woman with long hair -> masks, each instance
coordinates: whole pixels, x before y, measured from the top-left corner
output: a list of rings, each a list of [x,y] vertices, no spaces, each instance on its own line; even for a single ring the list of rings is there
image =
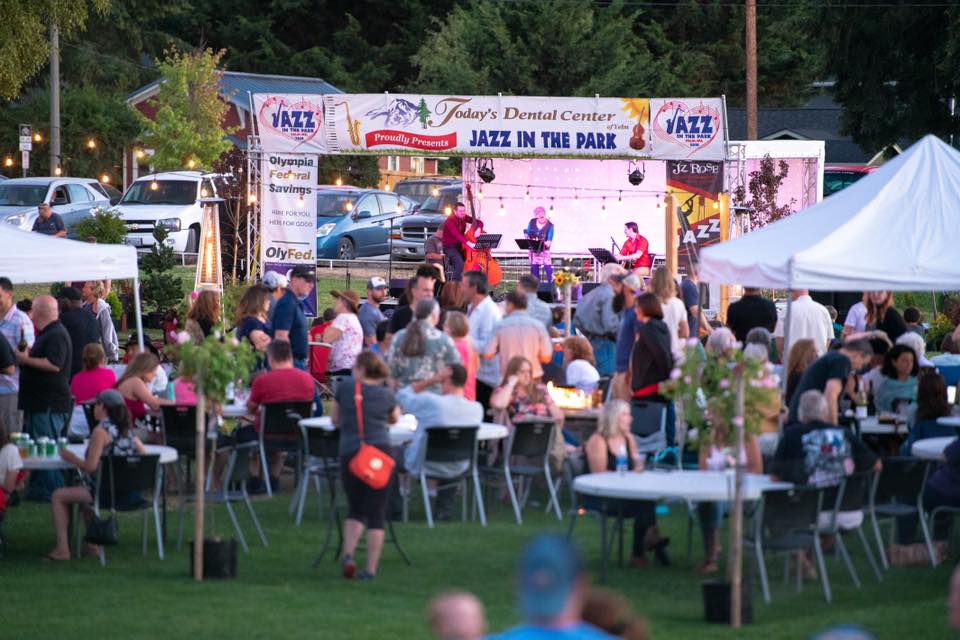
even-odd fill
[[[685,342],[689,335],[689,327],[686,310],[683,303],[678,297],[678,288],[672,272],[668,266],[660,266],[655,269],[650,280],[649,291],[655,295],[661,304],[663,320],[670,333],[671,352],[676,359],[682,357],[685,349]]]
[[[956,435],[956,428],[938,423],[939,418],[951,416],[951,407],[948,400],[947,389],[943,376],[934,370],[922,370],[919,376],[917,386],[917,399],[916,410],[913,423],[901,448],[901,455],[912,456],[912,445],[919,440],[937,437],[951,437]]]
[[[587,440],[584,446],[588,468],[591,473],[614,471],[624,468],[631,472],[640,473],[644,471],[644,462],[631,432],[632,416],[629,403],[621,400],[610,400],[604,406],[598,419],[597,430]],[[617,505],[616,513],[634,519],[631,565],[640,566],[646,564],[645,554],[646,550],[653,550],[658,563],[664,566],[670,565],[671,561],[666,549],[669,542],[669,538],[661,538],[656,527],[656,502],[628,500]],[[586,500],[588,507],[599,510],[603,505],[598,500]]]
[[[910,347],[902,344],[896,344],[886,353],[881,371],[881,377],[874,394],[874,401],[877,411],[883,412],[894,411],[896,401],[913,401],[917,394],[919,366],[916,355]]]
[[[348,501],[349,511],[343,527],[343,554],[341,560],[342,575],[346,578],[369,580],[376,576],[384,539],[384,530],[390,485],[374,490],[350,471],[350,463],[361,447],[358,416],[362,413],[363,442],[388,453],[390,446],[387,425],[399,420],[400,410],[393,393],[386,384],[389,372],[385,364],[373,353],[365,351],[357,357],[351,376],[345,378],[337,385],[332,412],[332,421],[340,430],[339,452],[342,483]],[[366,567],[358,573],[353,554],[366,527]]]
[[[663,309],[659,300],[653,293],[643,293],[636,298],[635,313],[640,324],[631,357],[632,369],[631,387],[634,397],[653,399],[660,397],[659,384],[668,379],[673,366],[673,359],[669,329],[663,321]]]
[[[387,357],[387,362],[396,388],[402,388],[416,381],[432,378],[448,364],[463,364],[452,339],[436,328],[440,315],[440,307],[434,299],[429,298],[418,301],[414,309],[414,319],[406,328],[400,331],[393,337]],[[439,384],[427,390],[440,393]]]
[[[221,305],[220,294],[212,289],[201,289],[188,313],[185,329],[196,344],[202,344],[205,338],[211,334],[214,326],[221,322]]]
[[[787,356],[784,373],[787,379],[785,401],[788,405],[805,371],[818,357],[814,340],[807,338],[794,341]]]
[[[510,359],[504,372],[502,383],[491,393],[490,404],[491,408],[504,411],[511,422],[520,417],[530,416],[535,417],[553,418],[558,427],[562,427],[564,415],[556,405],[550,396],[545,385],[533,380],[533,367],[529,360],[522,356],[516,356]]]
[[[269,333],[268,321],[271,293],[262,284],[255,284],[246,290],[238,303],[235,315],[236,331],[237,340],[247,340],[255,351],[264,353],[271,340]]]
[[[158,411],[161,406],[174,404],[173,401],[159,398],[152,394],[149,387],[156,375],[156,369],[159,364],[158,358],[152,353],[146,352],[139,354],[130,362],[118,381],[115,387],[123,397],[130,414],[133,424],[146,417],[148,410]]]
[[[469,400],[476,400],[476,373],[479,367],[479,355],[469,335],[469,321],[466,315],[459,311],[448,311],[444,321],[444,331],[452,340],[467,374],[467,379],[464,389],[464,397]]]
[[[99,393],[94,409],[94,414],[99,424],[93,429],[83,460],[66,449],[60,451],[61,458],[77,467],[83,474],[84,482],[78,486],[59,488],[51,496],[51,507],[56,538],[56,546],[45,558],[56,561],[70,560],[70,554],[68,537],[71,505],[80,504],[87,520],[93,515],[89,505],[94,502],[95,476],[103,455],[114,455],[129,456],[146,454],[142,441],[132,434],[132,422],[123,397],[118,391],[111,389]],[[86,543],[84,555],[99,555],[100,548]],[[130,501],[131,496],[117,495],[114,500],[121,505]]]
[[[870,330],[874,329],[884,331],[891,342],[895,343],[900,336],[908,331],[905,321],[894,305],[893,294],[889,291],[870,291],[866,297],[866,304],[867,312],[865,320],[867,329]]]
[[[108,362],[115,362],[119,360],[119,343],[115,327],[113,323],[110,305],[105,301],[106,291],[103,281],[98,280],[86,281],[82,290],[83,308],[92,313],[96,317],[100,332],[101,340]]]
[[[599,385],[600,375],[596,368],[596,363],[592,346],[588,340],[582,336],[570,336],[563,341],[563,364],[566,386],[576,387],[588,391],[593,391]]]

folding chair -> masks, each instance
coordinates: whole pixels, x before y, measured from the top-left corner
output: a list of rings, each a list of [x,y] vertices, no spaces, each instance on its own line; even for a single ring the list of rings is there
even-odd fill
[[[632,418],[631,429],[637,444],[638,452],[643,455],[657,453],[666,449],[666,429],[667,407],[666,402],[638,399],[632,399],[630,404]]]
[[[428,478],[440,481],[437,487],[438,491],[445,488],[462,486],[464,492],[463,499],[463,521],[467,520],[467,481],[472,478],[475,492],[475,498],[482,526],[487,524],[477,465],[477,440],[478,426],[466,427],[447,427],[435,426],[426,429],[427,440],[423,449],[419,475],[428,527],[433,528],[434,524],[428,487]],[[465,463],[466,467],[464,471],[451,477],[436,476],[427,473],[427,467],[432,463],[450,464]]]
[[[792,489],[766,491],[753,518],[752,530],[745,528],[744,545],[753,551],[756,557],[764,601],[769,603],[771,599],[765,559],[765,551],[783,552],[788,554],[797,554],[797,581],[798,591],[802,583],[802,572],[799,565],[804,551],[813,546],[825,599],[830,604],[832,597],[818,532],[818,519],[822,503],[822,489],[813,487],[798,487]]]
[[[936,557],[923,509],[922,496],[929,468],[926,461],[911,457],[889,457],[883,460],[883,468],[874,481],[867,510],[870,515],[882,565],[886,570],[889,566],[879,526],[879,519],[887,519],[891,520],[890,541],[892,543],[896,519],[900,517],[917,516],[932,566],[936,567]]]
[[[514,485],[514,476],[518,476],[522,486],[525,477],[531,483],[534,476],[544,476],[550,496],[550,502],[559,520],[563,520],[550,467],[549,455],[556,435],[556,426],[552,420],[537,419],[516,421],[509,436],[500,465],[484,468],[482,473],[500,475],[504,476],[517,523],[522,525],[521,506]],[[510,459],[515,456],[522,456],[528,458],[529,464],[513,466]]]
[[[841,512],[866,511],[869,507],[869,495],[873,487],[875,472],[871,470],[854,474],[845,478],[839,486],[825,488],[823,494],[823,504],[831,507],[829,525],[820,528],[821,534],[834,536],[836,546],[855,586],[859,589],[861,585],[858,574],[852,562],[843,539],[843,533],[850,531],[856,531],[869,563],[878,581],[882,581],[882,576],[863,531],[862,521],[855,527],[843,527],[837,518]]]
[[[263,476],[268,495],[273,497],[273,491],[266,454],[268,449],[274,451],[279,450],[290,451],[302,456],[302,437],[299,421],[312,415],[313,401],[285,402],[264,404],[261,409],[261,427],[259,435],[259,452]]]
[[[109,503],[111,510],[124,512],[135,511],[143,511],[142,530],[143,555],[147,555],[148,535],[148,509],[153,511],[156,530],[158,555],[160,559],[164,560],[164,552],[159,500],[162,480],[158,454],[138,456],[125,456],[117,455],[105,456],[101,461],[96,474],[94,494],[94,513],[100,518],[102,504]],[[116,506],[116,495],[152,491],[152,499],[148,501],[143,499],[135,503]],[[100,560],[102,566],[106,565],[105,552],[101,546]],[[111,492],[110,476],[105,474],[113,474],[113,491]]]

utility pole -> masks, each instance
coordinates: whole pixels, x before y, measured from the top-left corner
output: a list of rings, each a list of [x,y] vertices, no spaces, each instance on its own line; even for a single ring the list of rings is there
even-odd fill
[[[756,0],[746,0],[745,11],[746,23],[745,28],[746,40],[745,44],[746,64],[746,90],[747,140],[756,140],[758,136],[758,114],[757,91],[757,50],[756,27]]]
[[[56,15],[50,25],[50,139],[49,162],[49,175],[54,177],[61,164],[60,111],[60,92],[59,51],[59,33],[56,21]]]

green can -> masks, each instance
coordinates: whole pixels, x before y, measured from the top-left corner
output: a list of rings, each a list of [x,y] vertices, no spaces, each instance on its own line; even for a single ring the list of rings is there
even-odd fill
[[[49,439],[45,444],[45,453],[46,457],[56,457],[58,452],[57,449],[57,443],[54,439]]]
[[[29,446],[30,447],[29,452],[30,450],[30,457],[38,457],[40,454],[40,450],[38,442],[31,442]]]

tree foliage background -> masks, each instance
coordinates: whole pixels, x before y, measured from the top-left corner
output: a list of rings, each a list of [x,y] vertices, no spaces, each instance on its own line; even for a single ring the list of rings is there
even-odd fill
[[[349,92],[453,92],[560,95],[725,95],[731,107],[744,103],[743,7],[725,0],[527,0],[514,2],[469,0],[111,0],[0,1],[0,99],[10,100],[0,108],[0,154],[13,155],[16,149],[15,124],[27,118],[42,132],[49,126],[41,104],[47,85],[47,26],[55,14],[61,27],[62,118],[64,126],[97,127],[99,131],[63,133],[68,171],[92,175],[120,164],[119,148],[140,138],[122,115],[124,95],[159,77],[157,61],[172,45],[184,52],[227,49],[222,62],[227,70],[320,77]],[[931,131],[945,137],[958,129],[946,106],[960,84],[959,6],[942,3],[920,6],[860,0],[760,0],[758,8],[759,96],[761,107],[800,106],[814,93],[813,80],[836,80],[835,97],[844,109],[844,127],[864,148],[877,148]],[[83,155],[70,138],[89,134],[109,140],[116,157]],[[84,120],[93,95],[112,124]],[[33,166],[38,173],[46,172],[42,142],[35,151]],[[67,100],[75,92],[85,100]]]

